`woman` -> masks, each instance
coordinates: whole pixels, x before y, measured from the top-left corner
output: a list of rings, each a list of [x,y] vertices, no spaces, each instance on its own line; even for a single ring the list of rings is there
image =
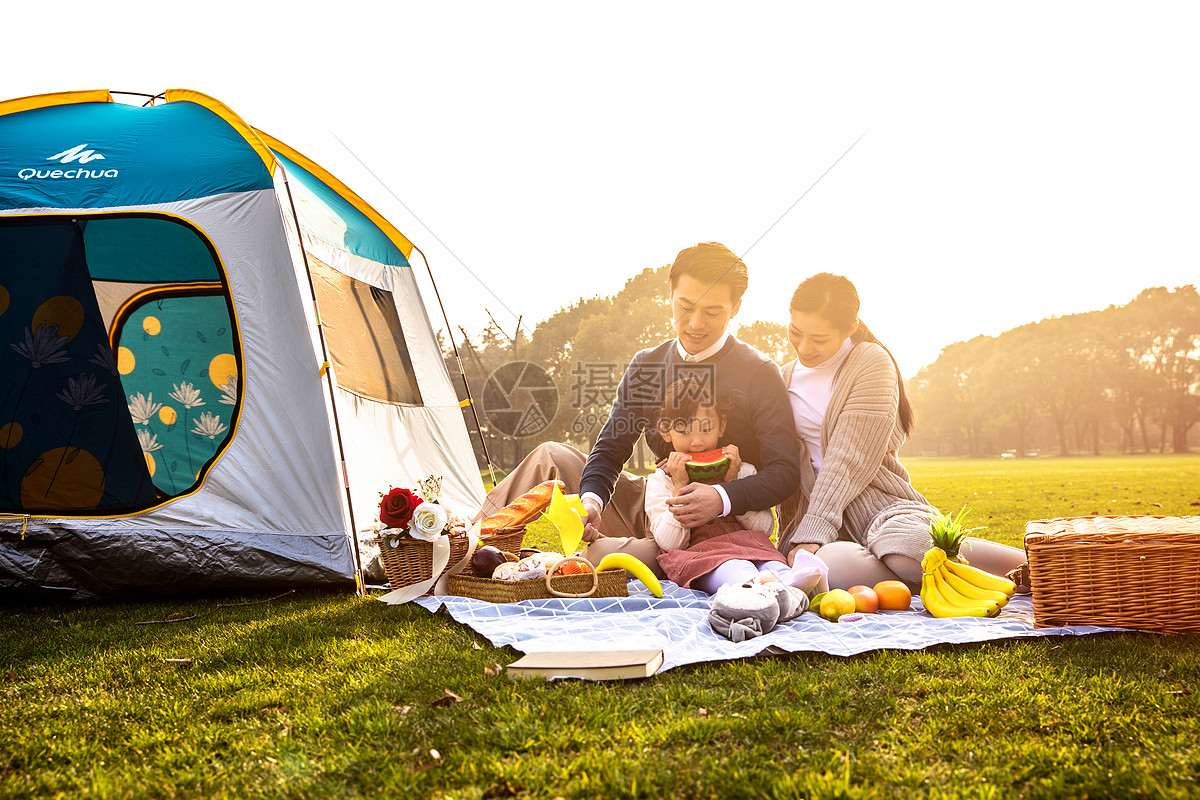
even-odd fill
[[[932,545],[928,517],[937,512],[912,485],[896,454],[913,425],[913,416],[895,360],[858,319],[859,299],[856,289],[847,278],[823,272],[802,281],[791,299],[788,337],[798,357],[782,369],[801,443],[801,482],[796,492],[778,509],[780,524],[779,549],[792,559],[801,550],[817,554],[829,566],[829,587],[840,588],[898,578],[914,588],[920,584],[920,559]],[[1002,576],[1026,560],[1021,549],[968,537],[961,549],[972,565]]]

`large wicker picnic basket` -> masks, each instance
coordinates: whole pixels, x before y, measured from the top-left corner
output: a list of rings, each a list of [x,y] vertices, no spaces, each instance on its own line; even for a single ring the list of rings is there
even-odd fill
[[[380,549],[380,557],[385,573],[392,590],[430,579],[433,571],[433,544],[404,536],[388,541],[377,539]],[[503,551],[520,551],[525,531],[525,525],[520,527],[499,530],[488,536],[479,537],[478,546],[492,545]],[[469,543],[466,533],[450,535],[450,554],[448,562],[439,577],[454,566],[467,554]]]
[[[1083,625],[1113,626],[1168,633],[1200,630],[1200,517],[1120,516],[1097,516],[1040,520],[1027,523],[1025,543],[1028,558],[1036,626]]]

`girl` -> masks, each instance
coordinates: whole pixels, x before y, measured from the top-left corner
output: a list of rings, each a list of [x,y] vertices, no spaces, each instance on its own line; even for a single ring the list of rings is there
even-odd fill
[[[800,439],[801,482],[794,495],[778,508],[780,523],[779,549],[791,558],[815,552],[829,567],[829,585],[840,588],[898,578],[914,587],[920,584],[920,559],[932,545],[928,524],[935,510],[915,488],[896,454],[913,425],[913,416],[895,360],[858,318],[859,296],[847,278],[823,272],[802,281],[791,299],[788,338],[798,357],[782,369]],[[1002,576],[1026,561],[1021,549],[969,537],[961,550],[972,565]]]
[[[704,395],[711,395],[711,385],[707,392],[695,381],[679,379],[667,387],[657,423],[658,432],[674,449],[647,480],[645,505],[651,534],[662,552],[657,561],[669,579],[683,587],[694,588],[713,595],[722,585],[740,585],[753,581],[778,580],[808,594],[825,589],[825,565],[810,553],[801,553],[790,567],[781,552],[771,543],[768,535],[775,525],[771,510],[749,512],[734,519],[721,517],[688,530],[677,521],[669,509],[682,488],[692,483],[685,465],[694,454],[715,449],[727,423],[726,403]],[[755,466],[742,462],[737,446],[728,445],[721,449],[730,462],[725,474],[713,482],[726,482],[756,474]]]

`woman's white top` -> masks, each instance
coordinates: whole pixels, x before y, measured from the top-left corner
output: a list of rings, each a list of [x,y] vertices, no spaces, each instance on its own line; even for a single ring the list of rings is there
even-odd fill
[[[667,505],[667,500],[675,496],[672,478],[661,469],[656,469],[646,480],[645,506],[650,530],[655,541],[662,551],[686,549],[690,542],[690,530],[679,524]],[[770,509],[763,511],[750,511],[736,518],[745,530],[760,530],[771,536],[774,526],[774,518]],[[756,474],[754,465],[743,462],[737,477],[741,479]]]
[[[825,363],[809,368],[797,360],[788,389],[790,402],[797,432],[807,446],[814,471],[818,472],[823,462],[821,431],[824,417],[833,393],[833,381],[839,367],[854,345],[848,337],[836,353]]]

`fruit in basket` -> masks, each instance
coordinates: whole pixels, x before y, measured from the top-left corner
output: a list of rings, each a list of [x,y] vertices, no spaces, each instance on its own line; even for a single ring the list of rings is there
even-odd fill
[[[589,567],[577,560],[570,560],[558,567],[554,575],[574,575],[585,574],[590,571]]]
[[[627,553],[611,553],[604,556],[596,566],[596,572],[600,572],[613,569],[624,569],[632,574],[644,584],[651,593],[660,598],[663,596],[663,591],[660,583],[649,567],[635,557]]]
[[[721,449],[692,454],[686,463],[686,470],[689,478],[693,481],[707,481],[723,477],[728,469],[729,465],[729,459]]]
[[[855,611],[862,613],[875,613],[879,608],[879,598],[876,592],[870,587],[863,585],[851,586],[848,592],[855,601]]]
[[[929,550],[922,559],[922,576],[921,597],[923,605],[932,616],[940,618],[955,617],[995,617],[1007,602],[1015,590],[1015,585],[1007,579],[996,576],[964,563],[960,563],[949,558],[944,550],[936,547]]]
[[[876,584],[873,588],[879,598],[879,610],[909,610],[912,597],[911,591],[906,584],[898,580],[886,580]]]
[[[507,562],[507,558],[498,548],[488,545],[477,548],[472,558],[471,567],[475,576],[487,578],[492,576],[498,566]]]
[[[552,565],[546,573],[552,578],[574,575],[592,575],[595,571],[595,567],[581,556],[564,556]]]

